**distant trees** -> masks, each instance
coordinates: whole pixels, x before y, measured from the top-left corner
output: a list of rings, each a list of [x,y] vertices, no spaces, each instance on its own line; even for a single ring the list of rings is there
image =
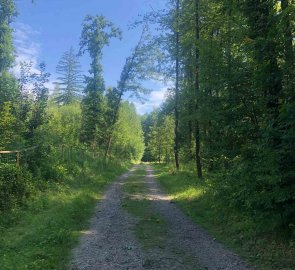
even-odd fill
[[[160,163],[163,162],[169,163],[173,161],[175,157],[174,154],[174,130],[175,126],[174,119],[170,116],[161,115],[157,115],[157,119],[156,120],[150,128],[147,141],[148,139],[146,150],[150,154],[150,158]]]
[[[83,77],[81,73],[81,66],[78,60],[78,58],[72,46],[68,51],[64,53],[56,68],[56,72],[59,76],[56,83],[58,91],[55,95],[56,95],[56,102],[59,104],[69,104],[76,100],[82,98]]]
[[[139,161],[141,160],[144,150],[144,140],[143,133],[141,125],[140,117],[137,115],[136,110],[133,104],[127,101],[123,101],[121,105],[118,114],[118,118],[114,127],[113,134],[112,155],[124,160]]]

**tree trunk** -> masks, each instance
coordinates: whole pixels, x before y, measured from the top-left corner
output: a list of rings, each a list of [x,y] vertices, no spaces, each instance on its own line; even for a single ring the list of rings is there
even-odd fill
[[[198,105],[199,85],[199,62],[200,55],[198,46],[197,42],[199,41],[200,37],[199,15],[199,0],[195,0],[195,37],[196,41],[195,48],[195,63],[196,67],[195,74],[195,102],[196,100],[195,109],[195,113],[196,113],[195,117],[197,117],[198,109]],[[200,129],[199,122],[196,118],[195,123],[195,141],[196,149],[195,154],[197,173],[199,179],[203,178],[202,171],[202,166],[200,154],[200,150],[201,146],[200,141]]]
[[[292,42],[293,38],[291,30],[290,19],[290,15],[286,15],[287,19],[285,20],[284,27],[283,32],[284,30],[284,40],[285,54],[285,58],[286,66],[288,67],[292,65],[293,65],[294,55]],[[287,10],[289,6],[288,0],[281,0],[281,7],[283,12]]]
[[[179,15],[180,5],[179,0],[177,0],[176,5],[176,31],[176,75],[175,94],[175,143],[174,147],[175,161],[176,169],[179,170],[179,112],[178,108],[179,104]]]
[[[105,154],[105,158],[107,158],[109,154],[110,148],[111,145],[113,132],[114,126],[116,124],[118,116],[118,112],[119,112],[120,105],[124,91],[124,89],[123,87],[120,91],[120,93],[116,106],[114,114],[111,125],[111,130],[108,137],[106,148]]]

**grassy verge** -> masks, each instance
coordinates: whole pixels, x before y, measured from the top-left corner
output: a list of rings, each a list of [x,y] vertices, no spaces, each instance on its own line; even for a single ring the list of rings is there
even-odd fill
[[[101,165],[96,161],[90,161],[82,166],[78,166],[59,183],[53,183],[44,191],[36,192],[24,206],[19,209],[15,209],[9,213],[2,215],[0,221],[0,270],[45,269],[65,269],[70,255],[70,251],[77,242],[81,230],[87,228],[87,222],[93,212],[96,202],[101,199],[104,190],[106,185],[113,181],[115,177],[123,172],[126,168],[109,164],[102,169]]]
[[[151,248],[156,246],[161,247],[165,244],[165,240],[167,236],[167,226],[165,220],[160,217],[161,216],[153,212],[150,206],[150,202],[145,198],[145,192],[146,188],[142,180],[146,173],[144,170],[136,170],[132,176],[130,176],[124,185],[124,191],[127,195],[123,198],[122,206],[131,214],[138,218],[138,223],[135,225],[134,230],[135,235],[139,241],[140,241],[144,248]]]
[[[161,165],[154,165],[157,175],[159,181],[166,191],[188,216],[208,230],[212,235],[246,259],[249,263],[258,269],[265,270],[290,270],[295,269],[295,248],[290,245],[289,241],[273,234],[266,234],[259,231],[256,224],[248,217],[242,213],[227,208],[218,203],[208,188],[208,182],[199,183],[194,174],[188,171],[183,171],[176,173],[167,166]]]

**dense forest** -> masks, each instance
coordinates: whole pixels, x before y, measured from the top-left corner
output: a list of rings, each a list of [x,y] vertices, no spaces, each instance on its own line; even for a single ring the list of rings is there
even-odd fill
[[[295,90],[294,42],[295,26],[295,10],[294,1],[195,1],[171,1],[167,10],[153,12],[142,17],[142,21],[157,25],[161,33],[154,38],[154,45],[161,49],[162,55],[159,65],[163,75],[174,83],[162,107],[143,117],[143,127],[145,134],[146,150],[144,160],[163,162],[174,162],[177,169],[188,167],[194,169],[200,181],[204,181],[209,177],[214,191],[227,205],[244,211],[254,218],[268,223],[266,227],[270,229],[278,228],[293,232],[295,214],[294,187],[295,165],[294,155],[295,145]]]
[[[47,87],[50,77],[44,62],[40,63],[37,71],[30,62],[21,62],[19,74],[13,74],[12,69],[15,65],[15,54],[12,23],[16,18],[17,12],[14,0],[0,0],[0,215],[22,206],[31,195],[49,188],[52,183],[57,183],[72,170],[72,163],[91,158],[103,164],[129,164],[141,161],[170,164],[173,171],[190,171],[195,175],[195,182],[204,184],[214,199],[212,208],[237,210],[256,223],[255,231],[275,232],[286,237],[294,246],[295,220],[295,28],[295,0],[214,0],[210,1],[194,0],[167,0],[164,9],[151,11],[141,15],[132,23],[132,27],[143,28],[142,35],[126,60],[116,86],[106,88],[103,73],[103,52],[114,39],[122,39],[122,31],[104,16],[87,15],[82,23],[82,30],[77,51],[71,46],[56,65],[57,79],[54,90]],[[149,80],[158,80],[169,85],[163,105],[139,117],[133,102],[126,100],[126,92],[138,98],[150,92],[145,83]],[[88,75],[81,68],[79,58],[86,54],[91,59]]]

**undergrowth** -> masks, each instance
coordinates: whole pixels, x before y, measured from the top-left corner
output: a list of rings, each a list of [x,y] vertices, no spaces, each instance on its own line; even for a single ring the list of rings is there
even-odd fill
[[[106,185],[113,181],[116,176],[121,174],[127,167],[114,162],[106,164],[93,158],[86,161],[84,159],[79,162],[72,162],[60,168],[62,177],[58,182],[45,182],[21,205],[14,207],[10,210],[1,214],[0,227],[0,270],[45,269],[65,269],[69,259],[71,250],[77,242],[81,231],[87,227],[87,222],[93,212],[96,202],[101,199]]]
[[[205,228],[217,239],[234,250],[247,260],[252,265],[258,269],[265,270],[290,270],[295,269],[295,249],[294,242],[279,231],[273,231],[268,228],[261,228],[261,219],[258,224],[255,220],[239,209],[233,208],[226,204],[217,196],[212,187],[212,182],[208,177],[203,180],[198,180],[194,172],[187,170],[177,172],[169,166],[161,165],[153,165],[157,173],[157,178],[166,191],[188,216]],[[268,224],[268,220],[265,220],[265,224]]]

